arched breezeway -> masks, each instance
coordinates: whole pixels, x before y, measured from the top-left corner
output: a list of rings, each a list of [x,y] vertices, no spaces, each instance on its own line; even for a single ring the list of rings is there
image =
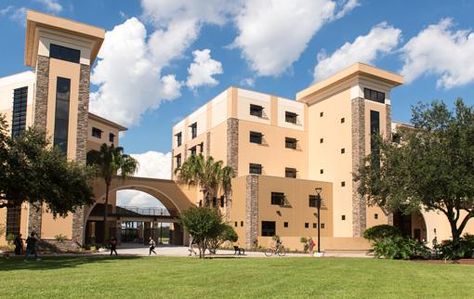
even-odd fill
[[[110,187],[108,212],[110,216],[108,220],[109,234],[120,238],[120,230],[124,221],[141,221],[145,226],[145,231],[151,231],[157,224],[170,223],[170,244],[177,245],[185,244],[187,240],[179,220],[181,213],[188,208],[192,206],[191,202],[174,181],[168,180],[134,177],[130,177],[123,179],[119,177],[113,179]],[[85,243],[87,244],[103,242],[100,237],[105,227],[103,220],[104,205],[105,199],[105,183],[99,179],[94,182],[94,192],[96,200],[95,204],[85,210],[85,224],[84,229]],[[117,207],[116,202],[116,192],[122,190],[136,190],[146,193],[159,200],[166,209],[166,214],[159,211],[151,211],[152,215],[136,210],[133,211]],[[142,238],[148,238],[149,234],[145,234]]]

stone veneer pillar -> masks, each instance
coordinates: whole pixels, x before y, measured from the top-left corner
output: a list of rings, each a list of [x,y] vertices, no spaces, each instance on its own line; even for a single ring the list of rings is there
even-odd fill
[[[391,139],[392,138],[391,131],[391,105],[385,105],[386,107],[386,134],[385,138]],[[393,213],[389,213],[387,216],[388,223],[386,224],[393,225]]]
[[[233,168],[236,176],[238,176],[238,137],[239,123],[238,119],[233,118],[229,118],[227,121],[227,160],[226,165]],[[226,221],[230,221],[230,216],[232,205],[232,193],[226,203],[226,207],[225,211],[226,217],[225,216]]]
[[[258,175],[248,175],[246,178],[246,189],[245,222],[245,245],[248,249],[252,248],[255,240],[257,240],[258,234],[258,200],[257,202],[258,194]]]
[[[87,147],[88,119],[89,102],[90,82],[90,65],[80,64],[80,75],[78,103],[77,133],[76,140],[76,160],[81,163],[86,163]],[[72,234],[72,241],[82,245],[84,241],[85,223],[84,206],[76,209],[73,215]]]
[[[36,89],[34,109],[34,126],[46,131],[48,97],[49,79],[49,57],[39,55],[37,56],[36,75]],[[28,235],[33,231],[37,233],[40,238],[41,236],[42,208],[38,209],[31,204],[29,204],[28,225]]]
[[[352,124],[352,172],[357,174],[358,167],[363,163],[366,152],[365,145],[365,101],[362,97],[353,99],[351,104]],[[357,190],[360,183],[352,181],[352,217],[353,237],[361,237],[366,227],[366,202],[364,197],[359,195]]]

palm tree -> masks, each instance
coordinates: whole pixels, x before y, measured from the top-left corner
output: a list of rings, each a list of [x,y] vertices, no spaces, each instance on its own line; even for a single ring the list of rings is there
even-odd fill
[[[99,151],[95,150],[89,151],[87,155],[87,164],[92,165],[96,167],[96,175],[104,180],[106,189],[104,215],[104,224],[103,241],[106,241],[108,237],[108,228],[107,224],[108,218],[108,213],[109,191],[112,180],[114,176],[120,175],[123,179],[135,172],[138,166],[138,162],[132,157],[123,153],[123,147],[114,147],[114,145],[108,145],[105,143],[101,146]]]
[[[178,168],[174,171],[178,176],[178,180],[183,183],[200,187],[203,193],[204,203],[205,206],[210,206],[210,199],[214,197],[218,192],[221,188],[226,198],[230,195],[231,189],[231,179],[235,176],[233,168],[228,166],[223,167],[223,161],[216,161],[210,156],[206,158],[201,155],[192,155]]]

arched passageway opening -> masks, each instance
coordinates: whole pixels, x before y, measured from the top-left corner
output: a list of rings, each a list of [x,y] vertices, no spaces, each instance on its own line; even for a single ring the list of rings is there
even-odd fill
[[[423,215],[418,212],[411,213],[413,214],[406,215],[400,212],[398,212],[393,214],[393,222],[394,226],[399,228],[404,236],[409,237],[422,242],[427,242],[427,233],[426,224]]]

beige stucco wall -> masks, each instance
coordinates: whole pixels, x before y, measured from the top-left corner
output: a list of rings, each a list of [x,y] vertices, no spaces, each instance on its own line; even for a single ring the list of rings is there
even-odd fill
[[[118,146],[119,142],[119,132],[118,128],[110,125],[106,123],[93,118],[89,117],[88,122],[87,143],[87,147],[88,151],[91,150],[99,150],[101,145],[104,143],[111,145]],[[101,138],[99,138],[92,136],[92,128],[96,128],[102,130],[102,134]],[[109,141],[109,135],[110,133],[114,134],[115,138],[113,143]]]
[[[237,233],[239,238],[236,244],[240,247],[245,247],[245,243],[246,238],[245,231],[245,227],[240,222],[245,222],[246,212],[246,177],[239,177],[232,180],[232,191],[233,191],[231,204],[230,215],[229,219],[230,219],[229,223],[234,229]]]

